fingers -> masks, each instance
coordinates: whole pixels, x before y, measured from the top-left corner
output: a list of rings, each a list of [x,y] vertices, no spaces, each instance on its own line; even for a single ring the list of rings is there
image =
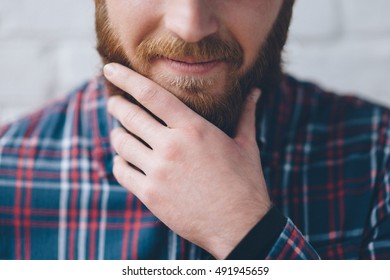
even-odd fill
[[[247,98],[246,102],[243,108],[240,119],[238,124],[236,138],[235,136],[236,141],[241,141],[246,142],[256,140],[256,114],[257,102],[261,95],[261,91],[258,89],[253,89]]]
[[[167,124],[170,128],[177,127],[181,124],[185,125],[187,120],[197,116],[194,112],[183,103],[175,96],[158,85],[149,79],[119,64],[113,63],[105,65],[104,69],[105,77],[112,83],[121,89],[130,94],[147,109]]]
[[[108,104],[108,110],[126,129],[139,137],[149,145],[153,148],[156,144],[158,140],[165,132],[166,128],[157,121],[148,113],[144,110],[138,106],[126,100],[122,97],[118,96],[114,96],[109,99]]]
[[[151,164],[152,151],[133,136],[125,131],[123,128],[117,128],[112,130],[111,135],[111,142],[115,150],[123,159],[139,168],[145,173],[148,169],[150,162]]]
[[[139,198],[143,197],[142,191],[142,187],[146,185],[145,183],[146,177],[145,175],[133,168],[123,159],[119,156],[116,156],[114,159],[113,173],[119,184],[124,187],[135,195]]]

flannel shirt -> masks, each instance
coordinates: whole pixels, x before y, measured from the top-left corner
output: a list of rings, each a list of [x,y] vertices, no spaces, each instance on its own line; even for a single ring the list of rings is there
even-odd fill
[[[114,152],[109,142],[109,131],[119,124],[106,113],[107,94],[102,77],[96,77],[63,99],[53,102],[37,112],[0,128],[0,259],[207,259],[210,255],[202,249],[177,235],[162,223],[133,195],[119,185],[112,174]],[[273,203],[286,218],[281,229],[264,256],[268,259],[390,259],[390,110],[355,97],[338,95],[325,91],[313,84],[299,81],[286,75],[279,88],[272,92],[263,93],[257,112],[257,136],[265,179]],[[261,242],[263,236],[256,236],[251,245],[255,248],[254,242]]]

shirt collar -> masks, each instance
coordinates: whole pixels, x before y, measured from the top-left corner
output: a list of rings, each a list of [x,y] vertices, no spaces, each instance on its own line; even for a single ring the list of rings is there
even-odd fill
[[[261,98],[258,102],[258,106],[256,115],[257,137],[257,141],[260,151],[265,150],[274,149],[274,142],[283,143],[291,132],[290,130],[295,128],[291,126],[293,121],[292,119],[296,105],[295,95],[296,87],[294,83],[294,79],[288,75],[284,75],[278,87],[275,88],[271,91],[266,91],[262,93]]]

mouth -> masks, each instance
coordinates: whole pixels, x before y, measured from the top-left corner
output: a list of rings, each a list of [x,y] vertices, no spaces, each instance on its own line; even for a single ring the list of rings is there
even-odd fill
[[[163,57],[165,58],[172,61],[181,63],[192,64],[201,64],[214,62],[219,60],[216,59],[206,59],[189,57],[183,58],[167,57]]]
[[[220,60],[215,60],[197,59],[189,57],[190,58],[178,58],[162,57],[160,59],[163,65],[167,67],[174,72],[181,75],[193,75],[200,76],[209,74],[213,70],[218,66],[222,65],[224,63]]]

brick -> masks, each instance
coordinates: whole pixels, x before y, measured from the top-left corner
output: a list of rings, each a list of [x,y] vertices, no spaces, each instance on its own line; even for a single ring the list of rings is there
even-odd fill
[[[11,37],[15,35],[29,37],[46,37],[55,38],[67,36],[70,37],[80,36],[78,37],[94,36],[94,8],[92,0],[54,0],[56,1],[48,0],[0,0],[6,2],[1,21],[3,36]],[[15,4],[8,4],[12,1]]]
[[[334,38],[340,35],[340,22],[341,22],[339,10],[339,0],[300,0],[296,1],[291,29],[292,37],[297,37],[301,39],[329,39]]]
[[[16,1],[17,3],[17,0],[15,1],[6,0],[2,0],[0,7],[0,40],[3,34],[4,36],[5,32],[5,27],[4,25],[5,19],[9,10],[10,10],[13,4],[14,6]]]
[[[35,105],[29,105],[31,106],[25,105],[18,105],[10,106],[0,105],[0,126],[10,122],[14,121],[31,112],[32,112],[42,105],[40,103],[38,107],[36,103]]]
[[[57,83],[54,94],[56,96],[61,96],[67,93],[77,85],[87,80],[100,73],[101,63],[97,52],[94,47],[95,43],[87,41],[82,42],[78,41],[71,41],[63,44],[61,46],[57,52],[56,57],[58,65],[58,70]]]
[[[386,0],[373,0],[369,1],[365,0],[341,0],[342,7],[343,19],[343,23],[347,32],[352,35],[363,36],[361,35],[383,37],[387,33],[388,37],[390,34],[390,18],[389,14],[390,10],[390,1]]]
[[[290,72],[301,78],[308,79],[319,83],[327,88],[337,91],[341,94],[353,93],[374,101],[390,106],[390,84],[389,80],[390,66],[390,38],[377,41],[344,41],[337,43],[326,43],[302,44],[296,45],[290,44],[287,49],[286,69]]]
[[[40,103],[45,100],[53,85],[55,68],[54,62],[49,48],[41,42],[20,40],[18,41],[8,42],[0,44],[0,71],[0,82],[1,86],[0,95],[1,103],[10,105],[23,104]]]

